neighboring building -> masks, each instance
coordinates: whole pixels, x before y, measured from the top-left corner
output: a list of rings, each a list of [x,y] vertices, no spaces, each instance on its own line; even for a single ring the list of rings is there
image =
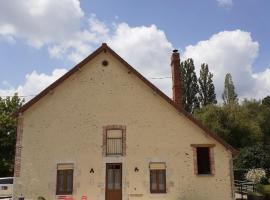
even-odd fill
[[[233,190],[232,157],[237,151],[209,131],[182,109],[180,101],[181,95],[180,59],[177,50],[172,54],[173,90],[174,101],[169,98],[140,74],[104,43],[97,50],[34,98],[25,104],[18,112],[18,125],[15,168],[15,181],[14,190],[16,198],[21,196],[27,199],[35,199],[40,195],[49,200],[71,197],[78,200],[82,198],[90,200],[144,200],[148,199],[169,200],[232,200],[234,195]]]

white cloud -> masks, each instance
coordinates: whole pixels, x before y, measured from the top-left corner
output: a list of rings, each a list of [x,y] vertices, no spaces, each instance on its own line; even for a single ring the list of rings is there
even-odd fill
[[[89,20],[89,25],[88,29],[78,32],[76,36],[70,40],[64,43],[53,46],[49,49],[50,54],[52,57],[63,58],[67,58],[75,62],[79,62],[93,50],[103,42],[107,41],[110,47],[111,47],[140,72],[147,77],[159,77],[170,76],[170,68],[169,61],[172,48],[172,44],[167,39],[164,32],[160,30],[154,25],[149,26],[131,27],[127,24],[123,23],[116,25],[114,32],[110,36],[108,27],[100,21],[93,15]],[[8,94],[8,95],[12,94],[16,91],[21,95],[29,95],[36,94],[56,79],[59,74],[57,69],[52,75],[40,74],[34,71],[30,75],[26,75],[26,79],[24,84],[16,88],[11,88],[4,90],[0,90],[0,95]],[[154,80],[150,80],[170,96],[171,90],[167,88],[171,83],[171,79]]]
[[[66,57],[70,60],[74,62],[78,62],[80,61],[93,51],[96,46],[107,40],[108,40],[109,34],[109,28],[101,21],[97,19],[95,15],[91,15],[91,16],[88,20],[88,25],[85,29],[76,31],[74,34],[66,38],[65,39],[64,41],[60,41],[56,43],[49,46],[48,50],[51,57],[58,58],[66,58]]]
[[[260,73],[254,73],[253,70],[252,65],[258,54],[259,46],[258,42],[253,41],[250,33],[239,30],[235,30],[233,31],[224,31],[214,35],[208,40],[198,42],[196,45],[191,45],[186,47],[183,54],[183,58],[193,58],[196,66],[197,66],[197,73],[199,70],[200,64],[205,62],[209,64],[210,71],[212,71],[214,75],[214,80],[218,97],[220,98],[223,88],[225,73],[232,73],[233,80],[240,98],[261,98],[270,92],[270,83],[268,79],[270,79],[270,74],[268,69]]]
[[[14,43],[18,39],[26,40],[28,44],[37,47],[45,46],[48,50],[50,56],[54,58],[68,59],[74,62],[79,62],[99,46],[102,42],[106,42],[121,56],[141,73],[148,78],[153,77],[166,77],[170,76],[170,56],[173,46],[168,40],[163,30],[158,29],[155,25],[132,27],[126,23],[111,24],[109,25],[98,19],[95,15],[91,15],[87,22],[86,26],[82,28],[81,23],[85,20],[84,13],[80,7],[79,0],[31,0],[19,1],[15,3],[8,0],[2,0],[0,3],[0,39],[4,39]],[[241,98],[248,97],[252,97],[261,98],[269,94],[270,82],[270,68],[260,73],[254,73],[252,65],[258,54],[259,44],[252,40],[250,33],[239,30],[234,31],[225,31],[215,34],[207,40],[201,41],[194,45],[187,46],[183,52],[182,59],[190,57],[194,59],[198,71],[201,63],[205,62],[209,64],[210,69],[214,74],[214,78],[217,94],[220,98],[223,88],[223,84],[225,73],[231,72],[238,93]],[[21,95],[29,95],[36,94],[65,72],[57,69],[51,75],[41,74],[34,71],[26,76],[25,81],[22,85],[15,87],[4,85],[5,90],[0,88],[0,95],[10,95],[17,91]],[[150,80],[171,97],[171,78],[166,79]],[[233,0],[216,0],[222,5],[231,5]]]
[[[254,97],[254,93],[256,95],[255,97],[258,98],[262,98],[268,95],[270,95],[270,68],[267,68],[265,71],[257,73],[252,74],[252,76],[255,80],[253,93],[250,93],[249,96],[254,98]]]
[[[103,42],[107,42],[110,47],[111,47],[121,56],[146,77],[159,77],[170,76],[170,55],[173,48],[171,44],[166,37],[165,33],[154,25],[148,26],[143,26],[131,27],[125,23],[116,24],[112,27],[108,26],[101,21],[97,19],[95,15],[92,15],[89,20],[88,28],[78,32],[73,38],[62,43],[52,46],[49,49],[50,56],[58,58],[67,58],[75,62],[79,62],[93,51],[98,46]],[[168,85],[170,85],[171,81],[170,79],[161,79],[157,80],[150,80],[170,96],[172,90],[168,89]]]
[[[84,14],[80,6],[79,0],[32,0],[16,1],[16,2],[8,0],[0,0],[0,37],[8,38],[10,39],[14,37],[24,39],[31,45],[38,48],[44,45],[52,42],[61,41],[73,34],[80,28],[80,21]]]
[[[161,77],[170,76],[171,71],[170,64],[170,55],[173,48],[171,44],[166,37],[165,33],[154,25],[147,27],[146,26],[132,27],[125,23],[122,23],[118,25],[116,30],[113,36],[108,40],[108,44],[127,61],[146,77]],[[171,94],[171,90],[167,88],[171,84],[171,79],[165,79],[157,80],[149,79],[151,81],[169,95]]]
[[[215,0],[220,4],[218,5],[225,6],[232,6],[233,4],[233,0]]]
[[[15,94],[13,93],[17,93],[21,96],[27,96],[25,100],[29,100],[32,97],[37,94],[44,89],[50,84],[57,79],[67,72],[67,70],[65,69],[54,69],[52,73],[53,74],[48,75],[43,73],[40,73],[40,74],[35,71],[34,70],[31,74],[27,74],[25,77],[25,82],[17,87],[16,88],[9,85],[7,81],[2,82],[4,83],[2,84],[8,87],[5,89],[1,89],[0,87],[0,96],[11,96]]]
[[[155,25],[132,27],[125,23],[107,25],[101,21],[93,14],[89,17],[86,27],[80,29],[80,23],[86,18],[81,18],[84,14],[80,7],[78,0],[61,0],[56,3],[52,0],[27,0],[13,5],[10,1],[4,0],[0,2],[0,37],[16,41],[16,39],[23,39],[27,41],[29,45],[36,47],[41,47],[45,45],[48,49],[49,55],[54,58],[68,59],[76,63],[80,61],[88,55],[99,46],[102,42],[106,42],[137,69],[147,77],[161,77],[170,75],[169,57],[173,45],[168,41],[163,31],[158,29]],[[37,74],[35,71],[26,77],[25,83],[18,87],[11,87],[0,91],[1,94],[11,94],[18,90],[20,95],[28,95],[37,94],[46,85],[52,82],[54,75]],[[166,89],[171,80],[169,79],[152,80],[169,95],[171,91]],[[42,86],[33,82],[38,81]],[[47,77],[46,81],[44,81],[44,77]]]

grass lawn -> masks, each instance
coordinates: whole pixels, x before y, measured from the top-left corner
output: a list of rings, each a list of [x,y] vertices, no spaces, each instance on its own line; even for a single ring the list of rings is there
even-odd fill
[[[270,200],[270,185],[262,185],[262,192],[265,196],[264,199],[266,200]]]
[[[263,185],[263,190],[268,193],[270,194],[270,184],[268,185]]]

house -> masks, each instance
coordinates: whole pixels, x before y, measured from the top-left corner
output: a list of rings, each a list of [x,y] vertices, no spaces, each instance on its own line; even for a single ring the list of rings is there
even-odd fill
[[[183,110],[180,101],[181,95],[180,57],[177,51],[172,52],[171,63],[173,82],[173,101],[152,84],[104,43],[97,50],[27,103],[16,113],[18,117],[18,128],[16,149],[14,191],[15,197],[23,199],[36,199],[40,195],[48,200],[70,198],[76,199],[103,200],[143,200],[147,199],[168,200],[232,200],[234,195],[233,189],[232,158],[237,152],[236,150],[213,134],[190,115]]]

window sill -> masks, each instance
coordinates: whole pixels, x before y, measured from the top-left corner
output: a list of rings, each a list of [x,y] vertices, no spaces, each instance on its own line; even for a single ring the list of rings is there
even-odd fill
[[[123,155],[121,154],[106,154],[105,157],[123,157]]]
[[[58,193],[57,192],[56,196],[72,196],[74,194],[70,193],[60,193],[62,194]]]
[[[150,195],[156,196],[160,195],[158,196],[165,196],[169,193],[167,191],[165,192],[150,192]]]
[[[151,194],[166,194],[168,192],[166,191],[150,191]]]
[[[214,177],[216,175],[212,174],[196,174],[197,177]]]

